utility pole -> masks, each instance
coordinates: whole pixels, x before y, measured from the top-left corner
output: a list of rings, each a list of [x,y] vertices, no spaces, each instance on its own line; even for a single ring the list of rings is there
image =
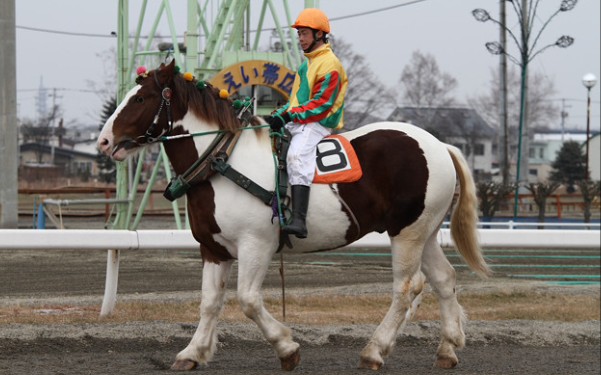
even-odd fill
[[[568,116],[568,112],[566,110],[567,107],[565,103],[565,99],[561,99],[562,103],[561,110],[561,143],[563,144],[565,141],[565,121]]]
[[[15,0],[2,0],[0,4],[0,74],[1,78],[0,83],[0,200],[0,228],[18,228],[18,221],[18,139],[16,109],[16,43],[15,20]]]
[[[508,119],[507,88],[507,55],[503,53],[500,56],[500,96],[500,112],[501,126],[503,130],[502,141],[502,181],[504,185],[509,185],[509,172],[510,168],[509,157],[509,138]],[[506,50],[506,0],[500,0],[500,42],[503,50]]]

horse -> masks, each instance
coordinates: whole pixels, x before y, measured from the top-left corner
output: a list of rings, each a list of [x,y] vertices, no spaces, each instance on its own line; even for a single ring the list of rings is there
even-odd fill
[[[474,182],[465,158],[458,148],[443,143],[421,128],[406,123],[378,122],[340,133],[354,148],[363,171],[362,177],[354,182],[334,184],[313,184],[307,217],[308,237],[304,239],[290,238],[292,248],[283,251],[308,252],[331,250],[350,244],[371,232],[388,233],[392,258],[392,301],[385,316],[360,354],[358,367],[379,370],[392,349],[399,333],[418,308],[426,281],[430,284],[439,302],[441,318],[441,338],[436,353],[435,366],[452,369],[459,362],[455,351],[466,344],[463,328],[465,317],[456,295],[456,274],[437,240],[437,234],[447,214],[452,210],[450,229],[456,249],[471,269],[484,278],[492,273],[483,257],[477,236],[477,201]],[[212,360],[217,346],[217,319],[223,307],[228,278],[234,262],[238,262],[237,300],[245,316],[253,320],[276,352],[283,370],[293,370],[300,362],[299,344],[293,340],[291,330],[272,316],[264,306],[261,289],[270,262],[280,247],[281,226],[278,220],[271,221],[274,209],[219,173],[207,173],[205,177],[186,191],[190,228],[194,238],[199,242],[203,265],[199,324],[189,344],[178,353],[172,366],[172,370],[191,370]],[[274,160],[269,129],[264,119],[253,115],[244,125],[232,100],[210,84],[198,80],[189,73],[181,73],[173,61],[138,76],[137,85],[130,90],[104,125],[97,142],[98,149],[120,162],[147,145],[162,141],[174,172],[181,175],[211,146],[218,134],[237,135],[237,140],[228,159],[229,166],[268,191],[275,191]],[[454,200],[458,181],[458,199]]]

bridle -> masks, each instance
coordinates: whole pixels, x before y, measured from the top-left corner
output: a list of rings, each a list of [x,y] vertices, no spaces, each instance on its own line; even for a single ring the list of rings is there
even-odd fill
[[[162,99],[156,114],[153,119],[153,121],[144,134],[133,139],[128,139],[121,142],[113,147],[113,154],[117,152],[120,148],[128,149],[156,143],[162,140],[164,136],[173,130],[173,124],[171,108],[171,99],[173,94],[172,90],[168,86],[162,87],[155,75],[154,78],[157,85],[161,90],[162,88],[161,95]],[[153,135],[158,125],[160,115],[164,108],[166,109],[167,117],[167,128],[162,130],[157,136]]]
[[[172,90],[168,86],[162,87],[157,78],[155,73],[154,78],[155,82],[159,88],[162,88],[161,95],[162,99],[157,112],[153,119],[152,123],[146,131],[145,134],[136,138],[135,142],[139,144],[150,144],[158,142],[164,135],[171,132],[173,128],[173,123],[172,119],[171,106]],[[164,107],[166,108],[168,128],[162,130],[157,136],[153,136],[159,121],[160,115]],[[141,142],[137,140],[141,138]]]

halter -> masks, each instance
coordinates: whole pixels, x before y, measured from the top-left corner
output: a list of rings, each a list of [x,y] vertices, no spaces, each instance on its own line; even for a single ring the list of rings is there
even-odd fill
[[[159,88],[163,88],[161,93],[162,99],[157,112],[153,119],[152,123],[146,131],[144,135],[136,137],[136,143],[141,144],[151,144],[160,141],[162,136],[166,134],[171,132],[173,128],[173,124],[172,117],[170,102],[172,97],[172,90],[168,87],[162,87],[157,78],[157,76],[155,73],[154,78],[155,82]],[[167,129],[163,129],[157,136],[152,136],[157,126],[159,121],[160,115],[164,107],[166,107],[167,117],[167,121],[168,125]],[[141,142],[137,141],[139,138]]]

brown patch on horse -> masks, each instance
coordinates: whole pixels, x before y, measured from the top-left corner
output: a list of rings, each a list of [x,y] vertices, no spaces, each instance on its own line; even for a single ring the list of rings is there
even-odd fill
[[[213,234],[222,232],[215,219],[215,214],[214,191],[210,182],[203,182],[192,187],[187,193],[188,201],[188,212],[192,233],[194,237],[200,244],[200,248],[201,256],[204,262],[209,262],[218,264],[223,261],[234,259],[225,247],[214,240]]]
[[[169,156],[169,160],[176,174],[183,174],[198,158],[198,152],[196,149],[193,138],[189,137],[177,139],[163,143],[165,150]],[[182,127],[175,127],[170,135],[177,135],[188,134],[188,132],[183,130]]]
[[[356,152],[364,173],[362,178],[357,182],[346,184],[339,184],[339,193],[356,217],[360,227],[360,234],[352,224],[347,231],[346,238],[349,243],[354,241],[366,234],[374,231],[381,232],[387,231],[390,236],[398,235],[402,229],[410,225],[419,218],[425,207],[425,199],[429,173],[426,159],[417,141],[410,137],[406,133],[394,130],[377,130],[365,135],[355,138],[351,142]]]
[[[210,182],[203,182],[194,186],[187,192],[188,206],[188,212],[192,233],[195,239],[201,244],[200,250],[203,261],[218,263],[233,259],[225,247],[214,241],[213,235],[222,232],[216,221],[215,216],[214,190]],[[165,143],[165,150],[170,155],[170,160],[176,174],[182,174],[197,160],[198,154],[192,138],[184,138]],[[174,134],[184,134],[181,128],[174,128]]]

